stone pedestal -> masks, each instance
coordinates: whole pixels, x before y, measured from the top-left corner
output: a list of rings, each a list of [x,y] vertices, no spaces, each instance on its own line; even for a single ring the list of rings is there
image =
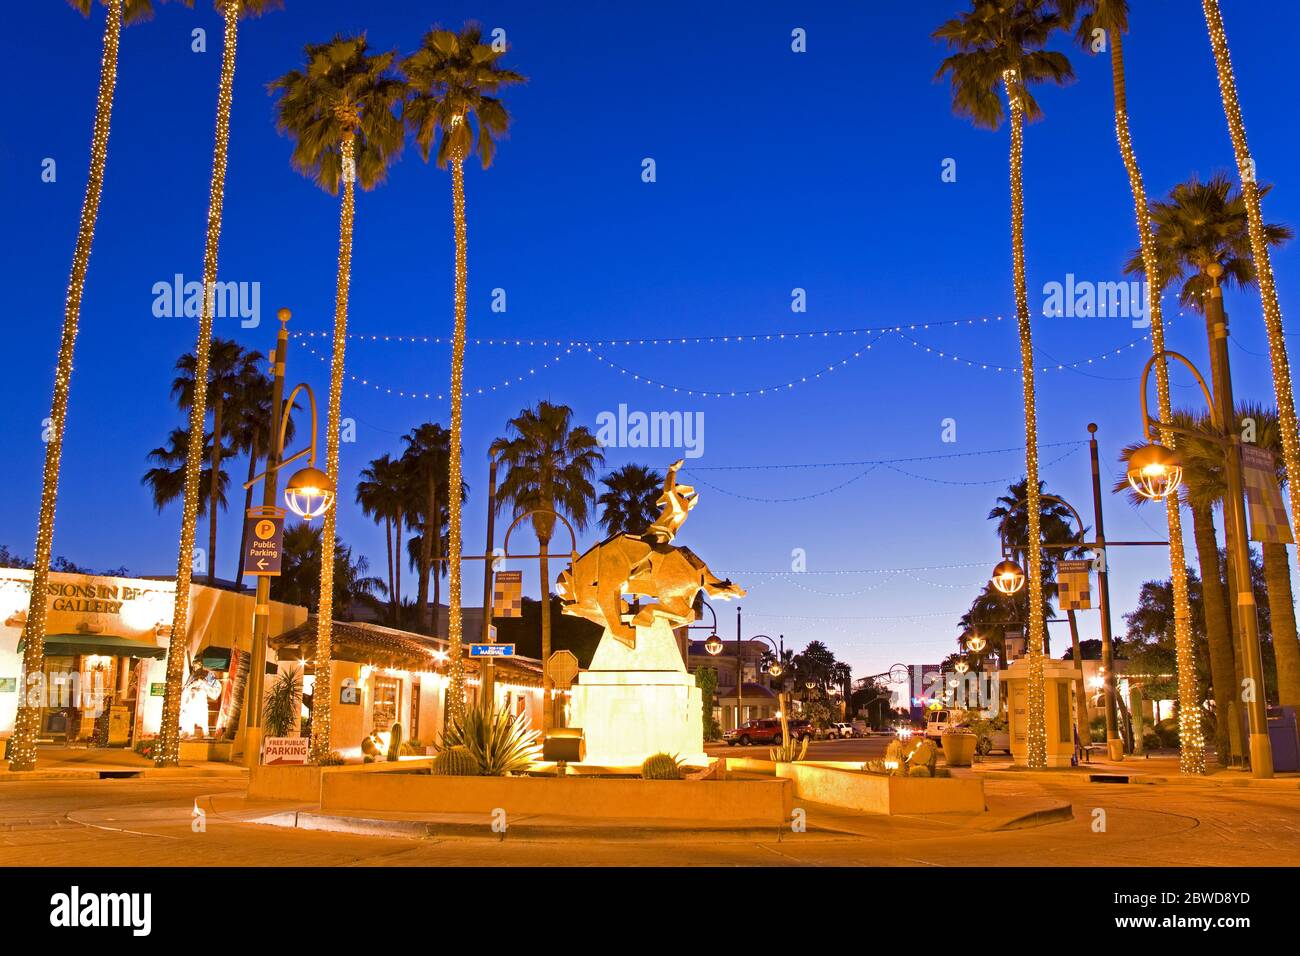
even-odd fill
[[[1069,767],[1074,753],[1074,701],[1073,684],[1083,676],[1071,663],[1044,658],[1046,753],[1046,766],[1051,767]],[[1007,686],[1008,726],[1012,756],[1016,765],[1026,766],[1028,762],[1028,703],[1029,659],[1020,657],[999,675]]]
[[[638,767],[646,757],[661,751],[695,764],[707,763],[703,742],[702,696],[693,676],[687,672],[671,628],[661,619],[649,628],[637,627],[636,649],[629,648],[605,631],[588,671],[582,672],[571,689],[570,725],[583,728],[587,749],[585,765]]]

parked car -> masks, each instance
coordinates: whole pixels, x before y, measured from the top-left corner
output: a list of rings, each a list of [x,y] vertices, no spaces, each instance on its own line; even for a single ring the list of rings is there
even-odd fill
[[[780,719],[771,718],[747,720],[740,727],[724,732],[724,739],[728,746],[762,744],[770,744],[778,742],[783,737]],[[792,720],[791,734],[794,733]]]
[[[806,719],[797,718],[789,720],[789,726],[791,738],[801,740],[815,737],[816,733],[810,721]]]
[[[828,726],[827,733],[829,737],[837,739],[843,739],[855,736],[852,726],[850,724],[842,722],[835,722]]]
[[[976,745],[976,752],[982,755],[987,755],[995,751],[1010,753],[1010,738],[1008,730],[989,729],[982,734]]]
[[[939,741],[942,735],[951,725],[950,720],[951,716],[949,711],[941,709],[931,711],[927,714],[924,732],[925,737],[935,742]]]

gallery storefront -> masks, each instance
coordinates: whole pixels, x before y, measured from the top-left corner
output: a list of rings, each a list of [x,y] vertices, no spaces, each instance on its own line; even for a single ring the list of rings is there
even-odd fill
[[[175,593],[174,581],[51,572],[47,596],[47,632],[43,673],[39,679],[23,678],[22,631],[29,603],[32,571],[0,568],[0,739],[11,734],[23,686],[41,702],[40,740],[60,744],[93,743],[103,746],[132,746],[157,734],[161,723],[171,616]],[[240,718],[250,658],[254,595],[194,584],[192,590],[181,719],[182,736],[192,741],[223,741],[237,753],[242,743]],[[306,620],[306,609],[272,602],[270,608],[271,634],[278,634]]]

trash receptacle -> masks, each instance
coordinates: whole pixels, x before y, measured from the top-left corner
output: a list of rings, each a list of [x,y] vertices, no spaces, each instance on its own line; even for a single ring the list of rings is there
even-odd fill
[[[1267,721],[1269,738],[1273,759],[1273,767],[1276,772],[1300,772],[1300,732],[1297,727],[1297,716],[1295,707],[1269,707]]]

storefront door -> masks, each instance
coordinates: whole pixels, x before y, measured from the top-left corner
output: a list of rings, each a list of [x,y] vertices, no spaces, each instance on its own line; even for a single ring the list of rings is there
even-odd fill
[[[387,732],[396,720],[400,706],[400,682],[397,678],[377,676],[373,680],[372,726],[376,731]]]

